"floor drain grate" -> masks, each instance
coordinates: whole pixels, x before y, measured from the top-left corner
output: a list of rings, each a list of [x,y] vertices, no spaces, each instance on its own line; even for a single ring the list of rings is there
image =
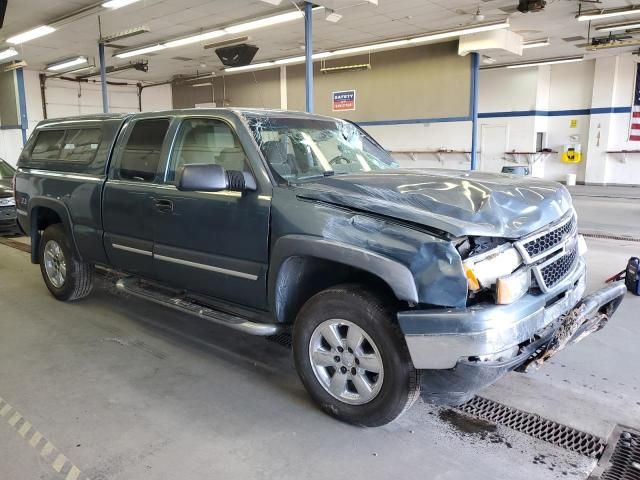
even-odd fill
[[[601,459],[597,468],[589,479],[596,480],[640,480],[640,432],[626,427],[617,426],[612,435],[612,439],[618,437],[615,443],[611,442],[605,451]]]
[[[604,234],[596,233],[584,232],[580,232],[584,237],[598,239],[617,240],[621,241],[636,242],[640,242],[640,238],[631,236],[619,235]]]
[[[476,396],[468,402],[457,408],[463,412],[499,424],[563,448],[591,458],[598,458],[605,449],[606,443],[603,439],[544,418],[538,415],[522,411],[485,398]]]

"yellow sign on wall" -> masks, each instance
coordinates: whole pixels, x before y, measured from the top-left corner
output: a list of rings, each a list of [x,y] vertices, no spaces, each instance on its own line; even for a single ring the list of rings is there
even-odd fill
[[[577,128],[578,122],[578,120],[576,119],[571,119],[570,122],[570,128],[574,129]]]

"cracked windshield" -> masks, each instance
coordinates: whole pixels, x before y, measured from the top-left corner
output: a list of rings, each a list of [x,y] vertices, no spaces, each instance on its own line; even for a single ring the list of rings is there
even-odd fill
[[[248,117],[248,121],[254,136],[273,172],[289,183],[295,183],[319,177],[394,168],[399,167],[389,154],[362,130],[353,124],[345,121],[287,118]]]

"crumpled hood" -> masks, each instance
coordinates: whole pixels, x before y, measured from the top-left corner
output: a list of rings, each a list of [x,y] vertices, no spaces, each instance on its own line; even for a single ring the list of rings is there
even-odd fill
[[[415,223],[445,231],[455,236],[465,235],[516,238],[526,235],[556,220],[569,210],[572,204],[570,195],[562,184],[529,177],[450,170],[426,169],[393,169],[380,171],[327,177],[298,187],[298,197],[322,201]]]

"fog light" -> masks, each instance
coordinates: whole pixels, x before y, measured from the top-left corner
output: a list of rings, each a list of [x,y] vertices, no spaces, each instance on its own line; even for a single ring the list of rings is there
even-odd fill
[[[513,303],[524,295],[529,289],[531,285],[531,273],[529,269],[522,269],[522,270],[514,273],[508,276],[499,278],[496,283],[496,303],[504,305]]]

